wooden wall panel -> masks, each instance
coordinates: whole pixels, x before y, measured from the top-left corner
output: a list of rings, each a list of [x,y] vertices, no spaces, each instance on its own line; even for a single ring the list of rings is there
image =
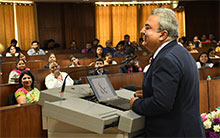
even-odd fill
[[[80,49],[85,46],[85,43],[89,41],[90,43],[95,37],[95,6],[93,3],[87,4],[89,3],[37,3],[38,24],[39,32],[39,38],[41,43],[44,43],[44,41],[49,39],[52,38],[61,45],[62,48],[68,48],[70,43],[73,39],[77,41],[77,45],[79,45]]]
[[[220,40],[220,28],[219,26],[220,22],[219,18],[220,2],[218,1],[184,1],[180,3],[185,7],[186,19],[186,35],[189,41],[193,39],[193,36],[197,35],[200,37],[204,34],[208,35],[211,32],[215,33],[216,37],[216,40]]]
[[[69,47],[69,45],[72,40],[76,40],[79,47],[84,47],[86,42],[91,42],[95,37],[95,6],[92,4],[64,4],[64,17],[65,37],[66,47]]]
[[[39,40],[41,44],[41,47],[45,47],[44,46],[47,40],[52,39],[53,39],[62,46],[64,45],[63,24],[63,13],[62,15],[63,9],[63,4],[59,3],[37,3],[37,8],[38,22],[39,36]]]
[[[207,81],[205,80],[200,80],[200,113],[206,113],[210,110],[207,109],[209,108],[208,105],[208,94],[207,89],[208,91],[207,85]]]
[[[220,107],[220,80],[212,80],[210,81],[209,82],[209,91],[210,103],[211,111],[215,111],[217,107]]]

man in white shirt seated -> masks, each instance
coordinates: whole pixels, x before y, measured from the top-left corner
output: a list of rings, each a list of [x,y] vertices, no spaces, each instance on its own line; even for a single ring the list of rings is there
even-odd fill
[[[58,68],[59,66],[56,62],[52,62],[49,64],[50,74],[46,76],[45,80],[45,84],[48,89],[60,87],[63,85],[63,82],[65,78],[68,74],[65,72],[60,72]],[[74,81],[68,76],[66,80],[66,86],[71,85],[75,84],[74,83]]]
[[[45,55],[47,54],[43,51],[45,50],[40,49],[39,46],[39,42],[38,41],[34,41],[30,44],[32,44],[32,48],[27,51],[27,54],[30,56],[41,55]]]

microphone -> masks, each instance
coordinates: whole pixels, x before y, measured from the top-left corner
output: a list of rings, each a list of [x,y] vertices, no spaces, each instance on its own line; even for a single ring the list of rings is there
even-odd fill
[[[61,93],[64,93],[66,82],[67,77],[71,74],[77,72],[84,71],[93,70],[91,69],[95,70],[93,69],[98,70],[101,68],[105,68],[115,66],[121,65],[131,61],[132,59],[133,61],[136,57],[137,59],[137,55],[132,57],[128,59],[125,59],[127,60],[120,62],[122,63],[116,64],[106,65],[102,67],[87,67],[84,69],[74,70],[68,73],[66,77],[64,79],[63,84],[61,89]]]
[[[89,68],[85,67],[87,68],[76,70],[74,70],[68,73],[64,79],[63,84],[61,89],[61,93],[64,93],[66,81],[67,77],[71,74],[76,72],[85,71],[93,69],[97,69],[94,67]]]
[[[137,55],[134,56],[125,60],[120,63],[120,64],[124,64],[130,62],[130,61],[135,59],[136,57],[137,59]]]

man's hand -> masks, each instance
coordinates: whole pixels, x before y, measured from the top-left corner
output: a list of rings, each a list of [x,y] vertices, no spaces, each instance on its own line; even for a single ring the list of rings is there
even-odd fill
[[[132,108],[133,104],[136,99],[138,99],[138,97],[133,97],[132,99],[131,97],[130,104],[130,108]]]
[[[136,96],[140,98],[143,98],[143,90],[140,90],[136,91]]]

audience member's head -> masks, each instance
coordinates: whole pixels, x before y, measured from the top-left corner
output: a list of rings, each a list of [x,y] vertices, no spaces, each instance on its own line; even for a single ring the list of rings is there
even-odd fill
[[[73,55],[71,55],[69,59],[72,64],[76,66],[79,65],[80,65],[78,58]]]
[[[193,41],[194,44],[200,43],[200,41],[198,37],[199,36],[194,36]]]
[[[95,56],[98,58],[103,58],[104,56],[103,47],[100,45],[98,45],[96,49]]]
[[[33,41],[31,44],[33,49],[36,50],[40,49],[39,48],[39,44],[41,44],[37,41]]]
[[[188,44],[189,49],[192,50],[194,49],[194,46],[192,41],[189,41]]]
[[[16,39],[12,39],[11,42],[11,46],[15,46],[15,48],[17,44],[17,40]]]
[[[110,47],[111,49],[112,45],[112,42],[109,40],[108,39],[105,43],[106,47]]]
[[[113,54],[109,52],[109,53],[106,54],[105,59],[105,63],[106,61],[109,65],[111,61],[112,61],[113,55]]]
[[[58,66],[57,62],[53,62],[49,63],[49,68],[51,73],[53,73],[57,70],[59,69],[59,64]]]
[[[97,60],[96,58],[95,66],[96,68],[101,67],[105,66],[104,65],[104,60],[102,58],[98,58]]]
[[[55,41],[56,40],[50,39],[49,39],[47,44],[48,48],[50,48],[54,47]]]
[[[77,45],[75,40],[72,40],[70,44],[70,49],[77,49]]]
[[[212,43],[213,40],[215,40],[215,34],[214,33],[210,33],[209,35],[209,39]]]
[[[130,42],[130,37],[127,33],[125,36],[124,34],[124,41],[126,42]]]
[[[86,45],[86,49],[90,50],[92,48],[92,44],[89,42],[87,42]]]
[[[19,79],[19,83],[18,88],[25,87],[23,88],[32,87],[30,88],[34,89],[34,81],[35,81],[34,77],[30,71],[26,70],[25,71],[21,71],[23,72],[21,73]]]
[[[121,41],[117,44],[116,49],[119,51],[124,51],[124,43]]]
[[[21,59],[25,61],[26,62],[27,62],[25,54],[21,52],[19,52],[18,57],[18,59]]]
[[[202,40],[203,42],[207,40],[207,38],[205,34],[203,34],[201,38],[201,42]]]
[[[18,59],[16,63],[16,69],[21,71],[25,70],[26,66],[26,64],[24,60],[22,59]]]
[[[203,66],[207,63],[210,63],[211,61],[207,53],[206,52],[202,52],[199,56],[197,60],[197,62],[200,62],[201,66]]]
[[[57,61],[56,57],[54,53],[50,53],[48,57],[48,63],[55,62]]]
[[[11,46],[9,52],[10,53],[12,54],[10,55],[15,55],[15,54],[17,51],[15,46]]]

